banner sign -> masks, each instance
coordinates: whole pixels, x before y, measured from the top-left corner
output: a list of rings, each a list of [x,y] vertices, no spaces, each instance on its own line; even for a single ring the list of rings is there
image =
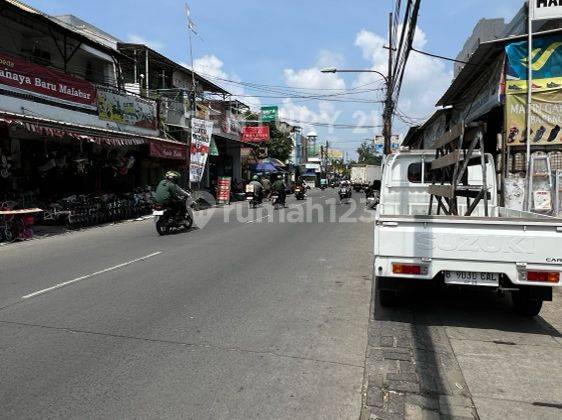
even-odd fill
[[[222,204],[229,204],[230,202],[231,181],[231,177],[218,177],[217,194],[217,203]]]
[[[558,35],[550,36],[533,39],[533,60],[531,65],[533,72],[533,97],[531,113],[531,145],[537,145],[562,144],[562,136],[560,132],[562,125],[562,37]],[[506,103],[505,108],[507,143],[515,145],[525,143],[527,91],[527,41],[508,44],[505,49],[507,58],[506,75]]]
[[[60,71],[51,69],[31,63],[4,53],[0,53],[0,87],[4,89],[20,93],[24,93],[76,106],[92,109],[96,109],[96,91],[94,86],[89,82],[64,73]]]
[[[533,39],[533,57],[532,61],[533,79],[533,90],[542,90],[562,88],[562,38],[559,34],[554,36],[541,37]],[[528,61],[527,56],[528,45],[527,41],[508,44],[505,49],[507,58],[506,74],[507,82],[506,94],[526,92],[527,86]]]
[[[531,145],[537,145],[562,144],[562,135],[561,131],[562,123],[562,90],[549,90],[551,91],[533,92],[533,97],[531,117]],[[526,94],[509,94],[506,100],[506,113],[507,145],[511,144],[516,145],[525,143],[526,116],[526,109],[527,99]]]
[[[98,109],[99,118],[103,120],[111,121],[132,126],[154,130],[157,130],[157,109],[156,102],[132,95],[125,94],[109,88],[103,87],[98,87],[97,91]]]
[[[261,121],[264,122],[273,122],[277,121],[278,111],[278,107],[276,106],[267,106],[265,107],[261,107]]]
[[[242,131],[242,142],[260,142],[269,140],[270,133],[269,126],[265,125],[260,126],[245,126]]]
[[[530,4],[531,8],[530,11],[532,20],[557,19],[562,17],[562,0],[530,0]]]
[[[152,141],[150,144],[150,156],[159,158],[179,160],[187,161],[187,145],[181,145],[177,144],[160,142]]]
[[[204,171],[209,151],[213,130],[213,123],[214,122],[192,118],[191,138],[190,161],[190,181],[197,183],[201,181]]]

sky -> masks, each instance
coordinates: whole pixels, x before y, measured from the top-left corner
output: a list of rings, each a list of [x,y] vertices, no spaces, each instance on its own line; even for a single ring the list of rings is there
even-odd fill
[[[332,147],[344,150],[352,157],[360,142],[382,132],[380,127],[347,129],[326,127],[325,125],[380,126],[382,105],[367,101],[379,101],[383,96],[381,77],[373,73],[347,74],[322,74],[319,69],[326,67],[362,69],[375,69],[387,74],[387,52],[383,47],[387,40],[388,14],[394,7],[394,0],[237,0],[189,0],[189,7],[199,35],[193,38],[195,70],[239,96],[240,100],[254,107],[278,104],[281,117],[291,121],[311,122],[316,125],[303,124],[305,133],[315,129],[321,142],[329,141]],[[51,15],[74,14],[124,41],[144,43],[180,63],[190,64],[184,0],[23,0],[28,4]],[[422,0],[415,42],[417,49],[455,58],[479,19],[502,17],[509,21],[522,6],[524,0]],[[452,66],[449,62],[411,53],[398,108],[413,121],[421,121],[431,115],[435,105],[452,81]],[[409,125],[395,118],[394,133],[405,135]]]

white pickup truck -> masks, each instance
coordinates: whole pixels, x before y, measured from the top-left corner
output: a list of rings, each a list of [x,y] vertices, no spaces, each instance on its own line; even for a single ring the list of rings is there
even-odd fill
[[[561,287],[562,257],[562,219],[502,208],[497,205],[497,194],[496,177],[492,156],[486,155],[488,188],[490,193],[489,210],[491,217],[485,217],[482,201],[470,217],[440,215],[428,215],[430,196],[427,192],[430,162],[434,159],[434,150],[400,152],[389,156],[384,164],[380,203],[377,209],[374,238],[374,273],[381,303],[384,307],[393,305],[399,292],[409,284],[433,281],[462,287],[487,287],[511,292],[515,308],[521,315],[534,316],[540,312],[543,300],[552,300],[552,287]],[[482,166],[469,167],[468,178],[471,185],[482,185]],[[459,203],[460,215],[467,208],[461,197]],[[433,214],[437,211],[434,204]]]

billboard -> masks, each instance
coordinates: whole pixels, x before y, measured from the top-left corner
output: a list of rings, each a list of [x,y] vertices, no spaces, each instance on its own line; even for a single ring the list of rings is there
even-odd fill
[[[96,88],[89,82],[59,71],[34,64],[13,56],[4,53],[0,53],[0,87],[6,90],[33,95],[39,97],[65,103],[71,105],[91,109],[96,109]]]
[[[260,126],[245,126],[242,130],[242,141],[247,142],[260,142],[269,140],[270,133],[269,126],[265,125]]]
[[[560,132],[562,125],[562,37],[557,35],[533,39],[533,59],[531,65],[533,72],[533,97],[531,113],[531,144],[539,145],[562,144],[562,136]],[[528,69],[527,51],[528,47],[527,41],[510,43],[505,48],[507,60],[506,73],[506,102],[505,111],[507,138],[507,143],[513,145],[524,144],[526,140],[527,73]]]
[[[562,17],[562,1],[556,0],[530,0],[530,5],[531,7],[530,12],[532,20],[557,19]]]
[[[273,122],[277,121],[278,111],[278,107],[276,106],[264,106],[266,107],[261,107],[261,121],[264,122]]]
[[[98,87],[97,91],[98,109],[98,114],[100,119],[137,127],[155,130],[158,128],[157,121],[157,109],[156,102],[154,101],[123,93],[106,87]]]

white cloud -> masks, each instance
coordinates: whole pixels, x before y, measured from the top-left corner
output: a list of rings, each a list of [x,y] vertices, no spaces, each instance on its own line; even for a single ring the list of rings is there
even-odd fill
[[[228,74],[222,69],[224,64],[219,58],[214,55],[205,55],[205,56],[195,59],[193,63],[195,71],[196,72],[204,76],[215,77],[217,78],[228,79]]]
[[[321,50],[318,54],[316,60],[316,67],[320,68],[333,67],[341,67],[345,64],[345,60],[342,54],[333,52],[328,50]]]
[[[340,89],[342,90],[346,88],[345,81],[335,74],[328,74],[322,73],[318,67],[313,67],[299,70],[287,69],[284,70],[284,78],[287,86],[297,88],[316,89],[320,90],[325,89]]]
[[[449,86],[452,79],[452,72],[442,60],[411,52],[405,72],[398,107],[408,116],[421,118],[429,116],[435,108],[435,104]],[[361,48],[364,58],[371,63],[371,68],[387,75],[388,50],[383,48],[386,43],[385,38],[363,29],[357,34],[355,45]],[[414,43],[415,49],[424,49],[428,43],[426,34],[420,29],[416,28]],[[381,79],[377,74],[361,73],[353,85],[358,86]],[[400,122],[395,120],[395,125],[400,126]]]
[[[165,46],[162,42],[154,40],[148,40],[141,36],[142,35],[134,34],[128,34],[127,37],[128,42],[137,44],[141,44],[145,45],[154,50],[160,50]]]
[[[229,92],[239,100],[254,109],[259,109],[261,105],[261,101],[258,97],[246,96],[248,95],[242,85],[235,83],[228,83],[228,81],[241,82],[241,80],[237,75],[228,73],[223,69],[224,63],[216,55],[208,54],[193,60],[195,72],[208,79],[214,83],[225,88],[225,90]],[[191,66],[181,63],[181,64],[190,69]]]

